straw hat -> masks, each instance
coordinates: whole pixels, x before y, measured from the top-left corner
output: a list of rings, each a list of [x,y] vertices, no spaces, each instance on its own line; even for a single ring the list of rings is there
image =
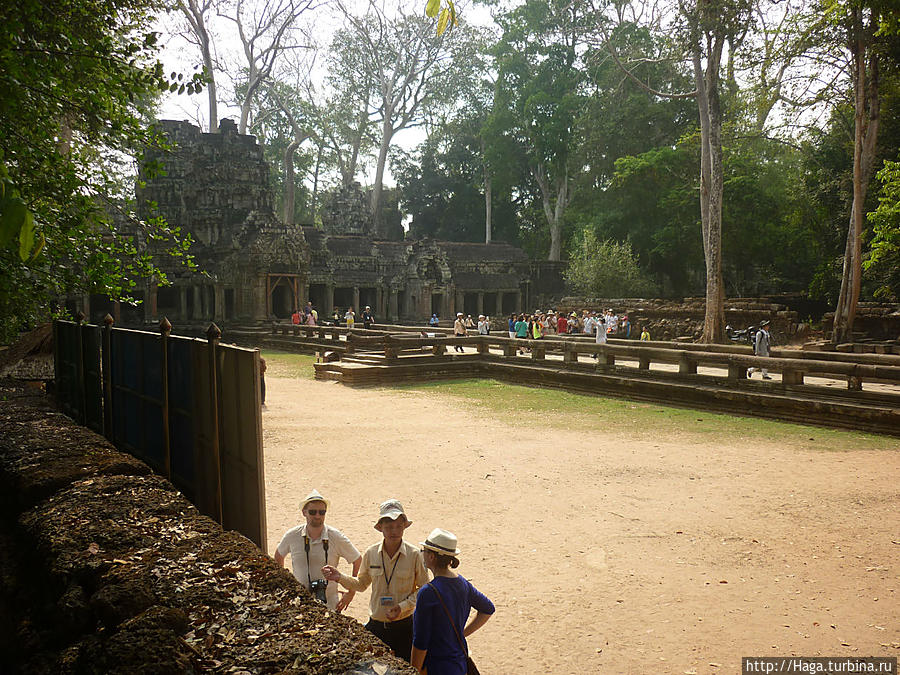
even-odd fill
[[[309,494],[300,504],[300,510],[302,511],[310,502],[320,501],[326,504],[326,508],[330,508],[330,502],[324,497],[314,488]]]
[[[431,532],[425,542],[419,544],[424,548],[430,550],[441,555],[446,555],[454,557],[458,556],[460,552],[457,547],[458,543],[456,535],[450,532],[440,528],[434,528]]]
[[[386,518],[393,521],[402,516],[406,522],[405,527],[409,527],[412,523],[407,517],[401,503],[395,499],[389,499],[382,503],[379,508],[379,517],[373,527],[378,531],[382,531],[383,521]]]

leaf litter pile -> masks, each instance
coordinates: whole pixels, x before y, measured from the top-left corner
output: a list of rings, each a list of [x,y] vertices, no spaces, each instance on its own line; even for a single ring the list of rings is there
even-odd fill
[[[55,411],[46,398],[5,383],[0,383],[0,652],[13,671],[40,673],[275,673],[389,675],[414,672],[357,622],[329,611],[251,542],[236,532],[224,532],[215,522],[199,513],[167,480],[151,474],[145,464],[117,450],[102,438]]]

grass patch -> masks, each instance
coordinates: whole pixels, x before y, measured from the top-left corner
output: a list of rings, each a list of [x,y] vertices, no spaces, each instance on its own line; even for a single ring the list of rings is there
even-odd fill
[[[744,417],[679,407],[576,393],[552,388],[527,387],[486,379],[469,379],[398,386],[397,389],[427,391],[451,397],[457,402],[488,412],[494,417],[513,425],[525,424],[530,429],[552,427],[583,430],[587,434],[613,428],[633,430],[635,437],[683,437],[696,436],[698,441],[709,442],[719,438],[732,444],[736,439],[765,440],[811,450],[839,451],[852,450],[899,450],[900,442],[894,437],[804,425],[750,417]]]
[[[276,377],[286,377],[304,379],[314,379],[315,374],[313,365],[316,360],[315,355],[293,353],[275,350],[265,350],[260,353],[266,360],[267,374]]]

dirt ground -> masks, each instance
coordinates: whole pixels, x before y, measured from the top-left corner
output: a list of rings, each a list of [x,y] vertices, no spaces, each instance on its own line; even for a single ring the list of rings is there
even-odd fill
[[[361,551],[380,537],[372,527],[381,500],[399,497],[413,522],[406,539],[417,544],[438,525],[457,533],[462,551],[460,571],[495,602],[498,612],[484,628],[469,639],[472,654],[484,675],[567,673],[739,673],[741,656],[803,655],[900,656],[900,444],[887,438],[884,450],[820,451],[786,446],[777,439],[706,439],[687,432],[658,437],[630,427],[587,433],[546,415],[507,422],[441,393],[380,389],[355,390],[333,383],[283,377],[272,367],[267,377],[268,408],[264,415],[269,552],[273,552],[284,531],[299,522],[298,502],[313,486],[332,500],[327,522],[346,533]],[[357,595],[347,613],[362,621],[367,617],[368,591]]]

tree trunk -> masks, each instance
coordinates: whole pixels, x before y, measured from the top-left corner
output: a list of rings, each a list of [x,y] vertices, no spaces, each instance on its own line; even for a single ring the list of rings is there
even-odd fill
[[[311,217],[314,224],[316,223],[318,187],[320,170],[323,152],[323,148],[321,144],[318,147],[313,179],[313,188],[311,198]]]
[[[880,120],[879,77],[879,57],[866,48],[874,30],[872,26],[864,27],[862,13],[854,9],[850,47],[852,52],[855,114],[853,179],[853,197],[843,264],[841,289],[835,311],[831,343],[853,342],[853,327],[860,294],[862,271],[862,236],[865,220],[864,206],[874,164],[875,148]]]
[[[295,203],[294,166],[293,160],[294,155],[301,142],[300,138],[296,137],[288,145],[284,152],[284,202],[283,221],[285,225],[294,225]]]
[[[548,261],[559,261],[561,257],[561,228],[563,216],[569,199],[568,190],[568,180],[567,169],[555,186],[556,192],[556,202],[552,204],[551,188],[549,179],[543,165],[540,164],[532,170],[541,190],[544,213],[549,225],[551,240]]]
[[[210,42],[208,34],[204,29],[200,37],[201,43],[202,55],[204,66],[207,72],[207,88],[209,119],[209,133],[216,133],[218,129],[217,102],[217,91],[210,47]]]
[[[714,46],[707,59],[707,72],[703,72],[699,44],[694,46],[693,63],[701,130],[701,166],[700,195],[701,219],[706,271],[706,305],[702,341],[710,343],[718,343],[724,341],[724,287],[722,271],[722,206],[724,187],[723,155],[721,141],[721,115],[719,101],[719,63],[721,55],[721,40],[717,38]]]
[[[371,203],[371,212],[373,224],[376,234],[380,235],[381,224],[382,218],[380,213],[384,171],[388,152],[393,134],[393,129],[389,115],[386,114],[382,127],[382,137],[377,162],[375,179],[372,190]]]
[[[244,135],[247,131],[252,104],[255,93],[261,83],[261,79],[258,71],[254,64],[251,63],[248,76],[248,87],[241,103],[241,109],[239,127],[239,134]]]
[[[485,243],[490,244],[492,240],[492,187],[490,174],[487,162],[483,161],[483,173],[485,201]],[[484,153],[484,143],[482,140],[482,153]]]

